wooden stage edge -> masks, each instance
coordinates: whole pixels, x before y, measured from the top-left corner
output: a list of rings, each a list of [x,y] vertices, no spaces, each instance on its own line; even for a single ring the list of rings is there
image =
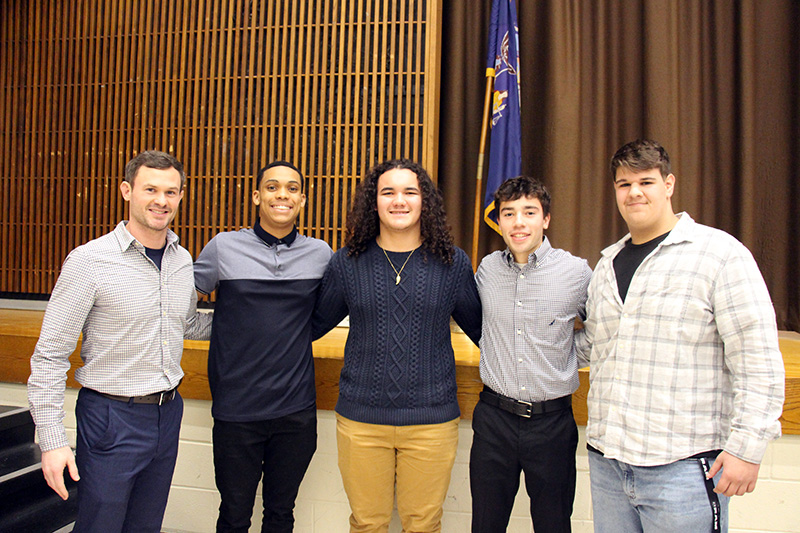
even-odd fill
[[[37,342],[44,311],[0,309],[0,382],[26,383],[29,373],[29,359]],[[347,328],[336,328],[328,334],[314,343],[314,352],[318,409],[333,410],[338,394],[338,378],[342,365]],[[786,369],[786,398],[781,422],[784,434],[800,434],[800,333],[780,331],[780,345]],[[470,418],[482,386],[478,371],[479,351],[464,334],[453,332],[452,337],[457,366],[456,375],[458,387],[458,398],[463,418]],[[206,368],[208,341],[185,341],[182,366],[186,375],[179,391],[186,398],[210,400]],[[585,425],[587,420],[586,399],[588,388],[588,368],[580,371],[580,386],[573,396],[573,408],[576,421],[581,425]],[[75,368],[80,365],[79,346],[71,357],[72,364],[67,383],[69,387],[79,387],[73,376]]]

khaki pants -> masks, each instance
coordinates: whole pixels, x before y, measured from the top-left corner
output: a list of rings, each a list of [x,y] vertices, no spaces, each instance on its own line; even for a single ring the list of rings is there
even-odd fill
[[[407,533],[431,533],[441,531],[442,506],[448,489],[458,441],[458,418],[445,423],[405,426],[393,426],[361,423],[337,415],[338,460],[345,490],[351,505],[350,532],[387,533],[394,504],[395,484],[397,495],[397,506],[403,529]]]

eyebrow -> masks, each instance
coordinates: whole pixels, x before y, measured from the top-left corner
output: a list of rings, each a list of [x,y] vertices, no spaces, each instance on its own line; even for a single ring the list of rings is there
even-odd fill
[[[272,178],[273,179],[268,179],[263,182],[265,183],[280,183],[280,181],[276,179]],[[300,181],[293,179],[292,179],[287,182],[289,184],[300,184]]]
[[[644,181],[651,180],[655,181],[659,178],[656,176],[644,176],[640,178],[639,177],[639,181]],[[624,178],[615,178],[614,183],[625,182],[630,182],[634,180],[632,180]]]
[[[419,192],[420,188],[413,186],[406,186],[408,187],[403,187],[402,190],[407,191],[414,191]],[[386,186],[382,188],[381,188],[379,192],[390,191],[394,191],[396,188],[392,186]]]
[[[143,183],[142,186],[144,188],[163,188],[167,190],[179,190],[182,188],[179,186],[174,186],[160,187],[160,186],[153,183]]]
[[[524,210],[530,210],[533,209],[538,210],[542,209],[538,206],[534,204],[530,204],[528,205],[524,205],[519,207],[519,209]],[[501,212],[506,211],[512,211],[515,209],[511,207],[504,207],[500,209]]]

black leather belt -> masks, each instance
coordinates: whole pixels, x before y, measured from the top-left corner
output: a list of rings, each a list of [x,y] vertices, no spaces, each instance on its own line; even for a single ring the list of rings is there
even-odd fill
[[[109,394],[90,389],[89,390],[109,399],[128,403],[162,405],[176,398],[177,387],[170,390],[146,395],[129,397]]]
[[[571,407],[571,395],[569,395],[554,399],[540,402],[527,402],[507,397],[497,393],[485,386],[483,391],[480,394],[480,399],[490,405],[524,418],[529,418],[533,415],[536,415],[560,411]]]

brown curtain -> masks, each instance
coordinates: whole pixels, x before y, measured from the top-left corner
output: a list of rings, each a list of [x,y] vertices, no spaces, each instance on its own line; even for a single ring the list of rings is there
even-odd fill
[[[627,232],[616,207],[607,162],[621,144],[640,137],[657,139],[669,151],[677,180],[673,208],[690,213],[696,221],[723,229],[740,239],[753,253],[770,288],[780,328],[800,331],[800,187],[797,176],[800,165],[800,2],[792,0],[517,0],[521,59],[523,172],[543,179],[553,195],[552,220],[548,235],[555,246],[565,248],[595,264],[601,250]],[[440,124],[439,184],[445,195],[449,218],[458,244],[469,251],[472,237],[472,212],[483,101],[487,30],[491,1],[444,0]],[[480,230],[479,256],[504,246],[500,237],[483,223]]]

